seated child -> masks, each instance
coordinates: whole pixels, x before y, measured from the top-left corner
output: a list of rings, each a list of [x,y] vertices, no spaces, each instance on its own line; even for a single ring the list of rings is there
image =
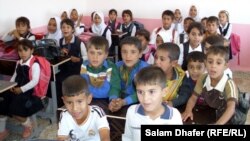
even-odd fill
[[[203,41],[204,47],[204,53],[206,54],[208,49],[212,46],[225,46],[223,47],[228,48],[228,47],[223,45],[225,45],[225,39],[220,35],[212,35],[208,37]],[[231,79],[233,78],[233,74],[230,68],[229,67],[223,72],[226,73]]]
[[[168,88],[165,92],[165,94],[162,100],[172,106],[177,107],[186,104],[187,101],[189,97],[188,93],[189,94],[192,90],[189,85],[190,85],[186,80],[185,72],[181,69],[181,67],[177,64],[180,52],[178,45],[177,45],[173,43],[164,43],[160,45],[159,45],[157,49],[156,48],[155,59],[155,65],[161,68],[165,73],[167,88]]]
[[[146,125],[153,124],[175,125],[179,124],[183,124],[182,121],[181,116],[178,110],[163,103],[164,89],[166,86],[166,79],[165,74],[161,68],[155,66],[152,66],[141,69],[137,74],[135,78],[135,82],[137,95],[139,102],[139,104],[134,105],[130,106],[127,112],[126,117],[125,131],[122,137],[123,141],[141,141],[141,125],[146,124]]]
[[[135,37],[125,37],[120,43],[122,59],[122,61],[116,63],[119,72],[119,76],[121,79],[121,92],[119,93],[114,93],[114,95],[110,95],[109,98],[111,101],[109,104],[109,110],[113,112],[117,111],[126,105],[130,105],[138,102],[138,101],[133,83],[134,77],[141,69],[148,66],[149,65],[145,62],[140,60],[140,59],[142,55],[142,48],[140,40]]]
[[[8,33],[3,36],[2,39],[5,42],[15,40],[20,40],[24,39],[35,40],[35,36],[30,32],[30,22],[28,18],[24,17],[20,17],[18,18],[17,18],[15,23],[16,25],[16,29],[15,29]]]
[[[186,59],[188,54],[194,51],[197,51],[204,52],[204,48],[201,42],[202,42],[204,30],[202,24],[197,22],[192,22],[194,23],[191,23],[187,31],[189,38],[190,39],[186,42],[182,44],[180,44],[180,56],[178,60],[178,64],[181,65],[182,68],[185,72],[187,69],[187,61]]]
[[[94,12],[93,17],[93,23],[91,27],[91,32],[97,34],[98,36],[102,36],[104,37],[108,40],[109,46],[110,47],[112,43],[111,34],[111,32],[109,28],[105,23],[104,18],[104,14],[101,12]]]
[[[103,37],[99,36],[93,36],[95,37],[91,37],[88,43],[87,48],[88,60],[84,62],[81,68],[81,73],[82,77],[84,77],[89,85],[89,90],[91,94],[92,94],[94,98],[108,98],[110,94],[111,95],[115,95],[120,93],[121,88],[120,83],[120,79],[118,70],[116,66],[113,62],[106,60],[108,55],[108,44],[107,40]]]
[[[81,23],[82,17],[82,15],[80,15],[79,17],[78,12],[76,9],[72,9],[71,13],[70,14],[70,19],[74,22],[74,26],[75,32],[73,33],[77,36],[83,33],[84,32],[84,28],[85,28],[83,23]]]
[[[193,18],[196,22],[200,22],[200,16],[199,18],[197,7],[195,5],[191,5],[190,9],[189,10],[189,17]]]
[[[189,118],[194,119],[193,115],[192,110],[194,107],[197,100],[198,96],[203,96],[204,98],[205,103],[210,107],[216,109],[216,122],[213,124],[230,124],[230,120],[233,115],[234,115],[237,101],[238,101],[238,91],[237,87],[233,81],[233,80],[228,77],[224,72],[224,71],[227,67],[229,58],[229,54],[227,49],[225,47],[221,46],[211,46],[208,50],[206,58],[206,63],[207,71],[208,73],[201,76],[198,80],[195,87],[194,91],[192,95],[188,101],[185,111],[182,115],[183,120],[185,121]]]
[[[31,120],[30,117],[31,116],[39,111],[44,108],[41,98],[35,95],[34,92],[34,87],[38,84],[40,75],[40,66],[36,61],[32,64],[30,63],[32,60],[34,56],[32,55],[34,48],[31,41],[27,40],[28,39],[23,39],[18,42],[17,48],[20,59],[17,64],[16,69],[10,81],[12,82],[16,82],[17,86],[4,93],[0,95],[3,100],[0,101],[0,115],[5,115],[12,116],[22,124],[24,128],[22,135],[23,138],[28,138],[32,133],[33,129],[33,125]],[[5,134],[9,134],[7,133],[9,132],[5,131],[0,133],[0,137],[2,137],[4,133]],[[32,75],[30,79],[30,74]]]
[[[179,33],[182,33],[184,29],[183,28],[183,23],[182,25],[183,20],[182,15],[180,9],[175,9],[174,14],[174,21],[173,22],[175,26],[175,30]]]
[[[148,64],[152,64],[154,63],[154,59],[155,47],[154,45],[150,45],[149,42],[150,38],[150,34],[148,30],[144,29],[140,29],[142,30],[138,30],[136,33],[136,37],[141,41],[142,47],[142,55],[141,60],[142,60],[148,63]]]
[[[190,17],[186,17],[184,20],[184,28],[183,33],[182,31],[179,35],[179,43],[181,44],[187,42],[189,39],[187,31],[191,23],[192,25],[192,23],[196,21],[194,19]]]
[[[68,19],[68,15],[66,11],[63,11],[62,15],[61,13],[61,20]]]
[[[208,36],[215,35],[219,35],[218,31],[219,27],[219,19],[215,16],[210,16],[209,18],[208,16],[207,23],[207,29],[203,39],[204,41]]]
[[[85,140],[106,141],[110,141],[110,131],[108,122],[106,116],[104,112],[100,107],[93,105],[91,106],[89,105],[92,99],[92,95],[88,90],[88,85],[85,79],[78,75],[73,75],[64,80],[62,89],[63,93],[62,98],[66,108],[66,110],[62,112],[60,118],[58,131],[57,136],[57,140],[63,141],[68,140],[77,140],[81,141]]]
[[[50,18],[47,28],[48,32],[45,36],[45,39],[53,39],[57,41],[57,46],[59,46],[59,41],[62,37],[62,34],[60,26],[60,22],[61,22],[60,18],[56,17],[51,17],[53,18]]]
[[[159,34],[159,32],[163,32],[167,35],[166,36],[165,38],[167,39],[166,42],[170,42],[174,43],[179,44],[179,36],[178,38],[179,33],[177,32],[172,24],[173,24],[174,17],[174,13],[170,10],[165,10],[164,12],[163,10],[162,17],[162,27],[158,27],[153,30],[150,37],[150,44],[155,44],[158,32]]]
[[[125,10],[123,10],[122,15],[123,23],[121,25],[119,30],[117,31],[119,32],[126,33],[128,33],[124,35],[120,38],[122,39],[126,37],[133,36],[131,37],[135,36],[136,31],[136,27],[133,23],[132,25],[133,17],[133,15],[131,10],[127,9]]]
[[[71,60],[59,66],[60,71],[57,75],[56,81],[57,83],[57,91],[58,105],[60,108],[63,104],[61,97],[62,95],[61,88],[62,84],[61,84],[64,79],[71,75],[77,74],[78,76],[80,73],[80,71],[82,63],[86,60],[87,60],[87,53],[86,48],[83,42],[76,36],[74,34],[75,29],[74,28],[74,23],[72,20],[68,19],[65,19],[61,21],[61,28],[63,36],[64,37],[60,39],[59,43],[62,54],[71,58]]]
[[[187,57],[187,70],[186,74],[187,76],[187,80],[190,86],[192,91],[187,95],[191,96],[198,78],[206,72],[205,61],[206,57],[204,53],[198,51],[194,51],[194,52],[189,53]],[[201,104],[204,102],[204,98],[203,97],[199,97],[197,101],[197,104],[203,105]]]
[[[207,28],[207,20],[208,18],[207,17],[203,17],[201,20],[201,23],[204,29],[204,32],[206,32]]]
[[[117,21],[117,11],[114,9],[110,9],[109,12],[109,19],[106,23],[109,28],[110,29],[112,33],[116,33],[117,29],[119,29],[119,28],[121,25],[121,23]]]

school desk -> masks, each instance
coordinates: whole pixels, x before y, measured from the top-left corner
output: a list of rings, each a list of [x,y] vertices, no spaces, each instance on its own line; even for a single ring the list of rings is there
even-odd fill
[[[4,92],[16,86],[18,84],[16,82],[12,82],[4,80],[0,80],[0,93]]]

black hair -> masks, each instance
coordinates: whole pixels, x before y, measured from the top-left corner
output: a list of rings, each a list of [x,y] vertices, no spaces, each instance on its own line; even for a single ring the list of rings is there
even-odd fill
[[[174,19],[174,15],[173,11],[169,10],[164,10],[166,11],[163,11],[162,15],[162,19],[166,14],[166,16],[170,16],[173,21]]]
[[[189,53],[187,57],[187,63],[193,62],[197,62],[197,61],[201,63],[205,63],[206,55],[202,52],[198,51],[194,51],[190,53]]]
[[[28,29],[30,29],[30,22],[28,18],[26,17],[22,17],[24,16],[17,18],[15,23],[17,27],[18,26],[21,24],[27,25]]]
[[[207,58],[207,56],[211,54],[216,55],[220,55],[224,57],[226,63],[228,63],[229,59],[229,51],[227,47],[221,46],[211,46],[207,51],[206,56],[206,60]]]
[[[87,50],[92,46],[96,47],[95,48],[95,49],[99,49],[103,50],[107,53],[109,50],[109,46],[108,42],[106,38],[101,36],[95,36],[91,37],[87,44]]]
[[[27,51],[27,49],[33,50],[34,48],[33,44],[31,43],[33,42],[27,39],[22,39],[24,40],[19,40],[17,43],[17,49],[18,51],[21,47],[22,48],[26,51]]]
[[[157,49],[158,50],[163,50],[167,52],[168,52],[170,60],[172,61],[177,60],[179,59],[180,51],[179,46],[177,44],[169,42],[165,43],[164,43],[158,46]]]
[[[127,37],[121,40],[120,45],[121,49],[123,46],[123,45],[127,44],[131,45],[135,45],[135,46],[139,51],[140,53],[142,51],[142,47],[141,42],[138,38],[134,37],[129,37],[131,36]]]

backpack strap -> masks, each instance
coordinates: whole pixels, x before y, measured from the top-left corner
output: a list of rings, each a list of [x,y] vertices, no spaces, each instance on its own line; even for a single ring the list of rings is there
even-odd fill
[[[155,33],[158,34],[162,28],[163,27],[158,27],[158,28]]]
[[[103,37],[107,38],[106,37],[106,34],[109,28],[107,25],[106,28],[105,28],[103,33],[102,36]]]
[[[170,42],[174,43],[175,35],[175,31],[177,30],[173,29],[172,32],[172,41]]]
[[[229,22],[225,30],[223,31],[222,32],[222,28],[223,27],[219,26],[219,30],[222,35],[225,36],[228,31],[230,24]]]

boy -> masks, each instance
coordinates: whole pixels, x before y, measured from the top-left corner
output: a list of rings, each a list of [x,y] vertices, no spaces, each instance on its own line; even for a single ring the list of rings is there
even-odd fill
[[[105,141],[110,141],[110,134],[109,125],[106,116],[104,112],[100,107],[96,106],[89,106],[92,99],[92,95],[88,92],[88,85],[85,79],[78,75],[73,75],[65,79],[62,90],[63,92],[63,96],[62,98],[64,103],[67,110],[63,111],[60,118],[59,125],[57,140],[77,140],[82,141],[86,140]]]
[[[142,55],[141,60],[142,60],[148,63],[148,64],[152,64],[154,63],[154,59],[155,47],[154,45],[150,45],[149,42],[150,38],[150,34],[148,30],[144,29],[140,29],[142,30],[138,30],[136,33],[136,37],[141,41],[142,47]]]
[[[228,77],[224,72],[224,71],[227,67],[229,58],[229,54],[227,49],[225,47],[221,46],[213,46],[208,49],[208,50],[206,58],[206,65],[208,73],[201,76],[197,82],[194,91],[192,95],[188,101],[185,111],[182,115],[183,120],[185,121],[190,117],[192,121],[193,119],[193,115],[192,110],[194,107],[197,99],[200,95],[204,97],[204,100],[209,107],[216,109],[216,120],[217,120],[215,124],[224,124],[229,123],[230,125],[230,121],[229,121],[234,114],[236,105],[236,103],[238,100],[238,91],[237,87],[233,81],[233,80]]]
[[[208,49],[212,46],[223,46],[228,49],[227,45],[226,47],[225,44],[225,39],[220,35],[212,35],[208,37],[203,41],[204,47],[204,53],[206,54]],[[231,78],[233,78],[233,74],[230,68],[228,67],[225,71],[226,74]]]
[[[121,77],[121,84],[120,82],[121,88],[121,92],[119,93],[113,93],[113,95],[110,95],[109,99],[111,100],[109,107],[110,111],[114,112],[117,111],[126,105],[130,105],[134,103],[139,102],[138,101],[133,83],[134,76],[143,68],[148,66],[149,65],[145,62],[140,60],[140,59],[142,55],[142,49],[141,42],[135,37],[125,37],[120,43],[122,59],[124,61],[117,62],[116,64],[118,68],[119,74],[120,79]]]
[[[190,96],[186,94],[191,92],[192,90],[186,80],[185,72],[177,65],[178,60],[180,52],[178,45],[177,45],[173,43],[164,43],[160,45],[159,45],[156,51],[155,58],[155,65],[161,68],[165,73],[166,81],[168,88],[162,100],[166,102],[170,105],[176,107],[180,106],[186,103],[189,97]]]
[[[114,95],[119,93],[121,89],[120,84],[120,82],[119,73],[115,64],[111,62],[106,60],[106,59],[108,55],[108,50],[109,48],[107,39],[101,36],[93,36],[95,37],[91,37],[89,41],[87,46],[87,50],[88,60],[82,65],[81,69],[81,73],[82,77],[84,77],[89,85],[89,90],[92,94],[94,98],[108,98],[110,94],[111,95]]]
[[[212,35],[219,35],[219,20],[218,18],[214,16],[210,16],[209,18],[208,16],[207,22],[207,26],[206,24],[207,28],[206,33],[205,32],[204,40],[208,37]]]
[[[178,37],[178,33],[174,28],[174,24],[172,27],[172,24],[174,20],[174,13],[170,10],[165,10],[162,14],[162,27],[155,28],[151,34],[150,40],[151,38],[150,44],[153,44],[154,45],[156,41],[157,35],[160,32],[165,32],[166,34],[166,38],[169,39],[165,42],[172,42],[178,44],[179,40]]]
[[[144,68],[138,72],[135,78],[135,82],[137,94],[140,104],[130,106],[127,112],[126,118],[125,131],[122,137],[122,141],[140,141],[141,139],[140,129],[142,124],[182,124],[180,112],[175,108],[168,106],[162,101],[162,97],[165,95],[164,90],[166,86],[166,79],[165,74],[161,68],[154,66]]]
[[[204,53],[198,51],[194,51],[194,52],[189,53],[187,57],[187,74],[186,72],[188,84],[190,85],[192,92],[188,94],[190,98],[196,83],[198,79],[201,75],[205,73],[206,69],[205,65],[205,61],[206,57]],[[202,97],[199,97],[197,101],[198,104],[202,104],[204,100]]]

